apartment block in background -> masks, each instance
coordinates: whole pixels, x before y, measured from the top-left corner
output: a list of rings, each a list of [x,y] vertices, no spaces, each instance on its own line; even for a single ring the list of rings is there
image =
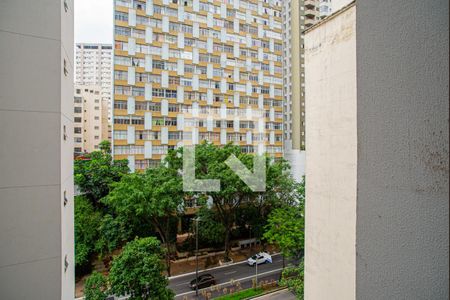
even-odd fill
[[[74,72],[73,57],[73,1],[50,0],[46,1],[24,0],[20,1],[0,1],[0,171],[0,298],[11,300],[34,299],[59,300],[74,300],[75,264],[74,260],[73,187],[73,76]]]
[[[308,29],[305,34],[307,152],[306,183],[305,300],[336,299],[449,299],[449,93],[449,35],[449,1],[440,0],[425,4],[421,1],[384,1],[389,7],[372,0],[357,0]]]
[[[76,56],[75,60],[76,64],[75,83],[79,85],[96,86],[100,86],[102,105],[107,107],[108,114],[107,115],[109,124],[111,124],[112,112],[112,102],[111,98],[112,86],[112,46],[109,44],[96,44],[78,43],[76,46]],[[109,133],[109,140],[111,137],[111,133]],[[108,131],[112,131],[110,127]]]
[[[97,86],[90,86],[78,85],[75,86],[74,107],[74,154],[79,155],[83,153],[89,153],[98,150],[100,142],[108,139],[108,131],[109,125],[107,119],[108,111],[101,98],[101,87]]]
[[[317,22],[331,13],[331,0],[285,0],[283,4],[282,14],[283,18],[283,87],[284,117],[284,151],[285,157],[291,164],[291,173],[298,182],[305,173],[305,114],[306,110],[305,103],[305,71],[304,48],[304,30]]]
[[[284,150],[285,158],[290,162],[292,175],[299,182],[305,173],[305,66],[304,43],[304,30],[317,22],[331,12],[331,0],[285,0],[283,4],[282,17],[283,15],[283,75],[284,129]]]
[[[143,169],[159,162],[169,150],[184,144],[195,144],[205,140],[221,145],[231,142],[241,146],[243,152],[258,153],[262,148],[275,157],[282,157],[282,37],[281,0],[238,0],[230,1],[182,0],[115,0],[114,91],[114,143],[113,152],[115,157],[129,159],[131,169]],[[255,132],[259,126],[258,122],[247,120],[254,110],[262,110],[265,114],[260,118],[265,124],[264,133]]]

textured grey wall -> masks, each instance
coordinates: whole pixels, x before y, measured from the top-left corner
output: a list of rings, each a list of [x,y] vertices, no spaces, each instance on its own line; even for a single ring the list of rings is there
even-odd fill
[[[60,300],[74,300],[73,196],[73,126],[73,1],[68,1],[67,12],[61,0],[0,0],[0,299],[16,300],[31,299]],[[69,202],[64,207],[63,200],[64,191]],[[67,76],[63,71],[64,59],[68,70]],[[69,265],[65,271],[64,265],[66,255]],[[62,139],[65,125],[67,138]]]
[[[357,254],[356,299],[449,299],[449,239],[449,148],[448,121],[449,115],[448,62],[448,0],[425,1],[421,0],[391,1],[357,0],[357,44],[358,147]]]

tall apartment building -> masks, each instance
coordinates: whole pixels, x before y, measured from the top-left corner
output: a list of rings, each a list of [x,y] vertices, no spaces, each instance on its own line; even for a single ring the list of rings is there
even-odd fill
[[[98,44],[76,43],[76,55],[75,60],[76,64],[75,83],[79,85],[98,86],[101,88],[101,96],[103,101],[106,101],[108,109],[108,114],[109,120],[111,120],[112,114],[111,96],[112,88],[112,45],[108,44]]]
[[[328,16],[332,13],[333,9],[333,5],[332,0],[321,0],[319,4],[319,18],[322,19]]]
[[[284,127],[284,146],[285,156],[291,163],[293,176],[299,181],[305,173],[305,91],[304,46],[304,30],[317,22],[331,13],[331,0],[285,0],[283,4],[282,17],[283,15],[283,75]]]
[[[83,153],[89,153],[99,149],[99,143],[103,140],[108,139],[108,113],[101,96],[101,88],[98,86],[92,86],[78,85],[75,86],[74,107],[74,152],[76,156]]]
[[[116,158],[128,158],[131,170],[144,168],[154,165],[171,149],[184,144],[195,143],[205,140],[221,145],[231,142],[241,146],[244,152],[253,153],[265,150],[276,158],[283,155],[282,128],[282,37],[281,0],[235,1],[183,0],[116,0],[115,5],[114,87],[113,150]],[[262,116],[257,120],[252,117],[257,110],[262,110]]]
[[[73,207],[73,69],[73,1],[47,0],[0,1],[0,171],[0,298],[11,300],[28,299],[65,300],[74,299],[75,280]]]

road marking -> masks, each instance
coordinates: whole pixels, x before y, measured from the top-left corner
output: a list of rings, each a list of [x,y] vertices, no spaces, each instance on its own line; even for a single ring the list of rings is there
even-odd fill
[[[280,269],[277,269],[258,274],[258,277],[281,271],[282,269],[283,268],[278,268]],[[195,293],[195,291],[189,291],[191,292],[187,292],[180,294],[174,295],[177,297],[189,295]],[[254,275],[246,277],[233,280],[236,281],[241,281],[250,279],[255,277],[255,275]],[[215,287],[218,287],[230,284],[232,282],[230,281],[227,282],[215,285]],[[199,289],[199,291],[211,288],[209,287],[204,289]]]
[[[243,260],[245,261],[238,262],[231,264],[220,266],[215,267],[207,269],[201,270],[198,271],[200,272],[204,272],[218,269],[241,264],[247,263],[247,260]],[[189,276],[195,274],[196,274],[195,270],[194,272],[186,273],[169,277],[168,278],[169,280],[179,278],[185,276]],[[282,254],[280,253],[276,253],[270,256],[273,256],[271,257],[277,256]]]
[[[185,284],[190,284],[190,282],[185,282],[183,283],[178,284],[175,286],[187,285]]]
[[[228,275],[238,272],[236,270],[234,271],[224,273],[224,275]]]

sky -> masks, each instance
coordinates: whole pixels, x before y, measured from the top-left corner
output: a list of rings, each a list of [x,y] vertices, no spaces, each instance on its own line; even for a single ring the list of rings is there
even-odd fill
[[[78,43],[84,42],[89,43],[108,43],[112,44],[113,20],[113,0],[74,0],[75,8],[75,42]],[[333,11],[335,11],[352,0],[333,0]]]
[[[74,23],[75,41],[77,43],[85,42],[86,43],[107,43],[112,44],[113,30],[113,0],[74,0],[75,10],[75,19]]]

